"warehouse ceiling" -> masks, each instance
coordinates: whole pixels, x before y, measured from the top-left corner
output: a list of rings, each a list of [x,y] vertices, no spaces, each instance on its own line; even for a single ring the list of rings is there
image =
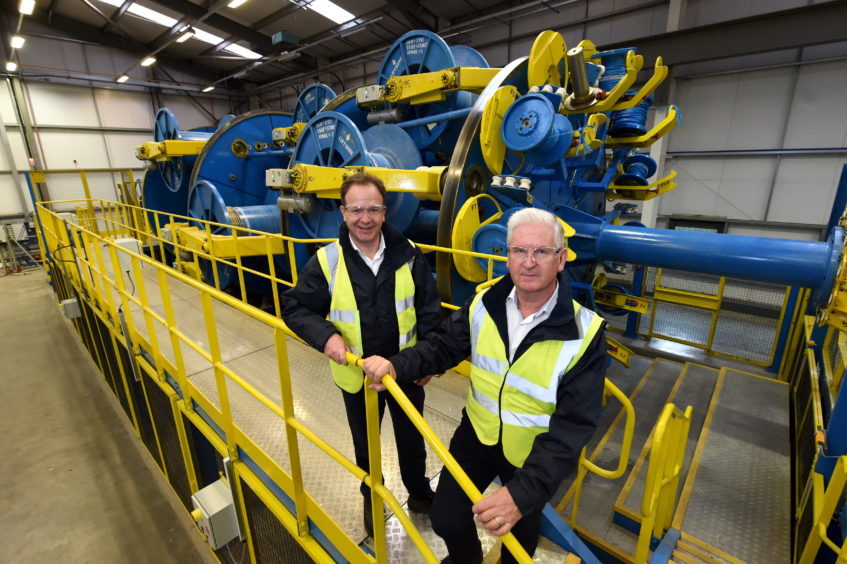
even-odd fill
[[[21,0],[1,0],[5,17],[4,33],[56,37],[120,49],[131,54],[139,63],[148,56],[157,59],[149,77],[200,82],[184,85],[184,89],[200,90],[205,83],[221,90],[258,92],[315,79],[317,72],[339,73],[342,66],[380,61],[388,47],[400,36],[413,28],[436,32],[450,44],[467,44],[478,49],[536,36],[538,30],[512,24],[529,15],[561,22],[563,9],[584,13],[584,19],[568,21],[567,28],[624,18],[654,9],[669,10],[675,2],[659,1],[596,3],[585,0],[430,0],[424,4],[413,0],[333,0],[262,0],[248,0],[233,8],[239,0],[36,0],[34,12],[22,18],[17,11]],[[779,3],[760,2],[754,16],[734,17],[729,13],[702,18],[716,23],[663,34],[633,33],[621,44],[605,44],[604,49],[634,44],[648,61],[663,54],[666,64],[677,65],[719,58],[778,51],[847,40],[847,2],[827,2],[805,5],[787,0],[780,11]],[[144,76],[146,71],[137,64],[114,72],[134,77]],[[691,10],[702,10],[706,2],[682,1]],[[68,78],[78,69],[64,69]],[[170,77],[168,70],[178,72],[179,78]],[[194,33],[183,42],[187,32]]]
[[[131,51],[141,59],[152,54],[161,63],[221,84],[234,78],[261,85],[293,74],[307,72],[351,58],[380,60],[383,51],[399,36],[411,29],[441,30],[454,28],[452,44],[462,42],[459,32],[463,26],[481,17],[527,4],[494,0],[433,0],[423,5],[413,0],[335,0],[340,15],[333,14],[333,3],[328,0],[249,0],[234,8],[232,0],[38,0],[34,13],[24,18],[19,33],[27,34],[27,24],[44,26],[75,39]],[[17,15],[18,0],[5,0],[5,11],[11,17]],[[187,31],[195,31],[194,36],[182,42],[176,40]]]

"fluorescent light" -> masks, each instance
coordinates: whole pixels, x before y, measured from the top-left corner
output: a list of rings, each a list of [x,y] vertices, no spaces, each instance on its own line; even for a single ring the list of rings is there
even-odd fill
[[[209,92],[213,91],[215,88],[215,87],[210,85],[203,89],[202,92],[206,93]]]
[[[132,3],[127,10],[128,12],[158,24],[168,27],[172,27],[177,24],[177,20],[154,10],[147,8],[136,3]]]
[[[342,8],[330,0],[315,0],[308,4],[309,8],[339,24],[352,20],[356,16]]]
[[[8,61],[5,66],[7,72],[14,72],[16,71],[18,66],[16,63],[12,61]]]
[[[128,75],[124,74],[117,78],[116,82],[119,83],[123,83],[127,81],[128,81],[129,78]]]
[[[195,39],[205,42],[212,45],[216,45],[223,41],[223,38],[202,30],[195,28]]]
[[[12,49],[18,49],[23,47],[25,43],[25,38],[21,36],[16,35],[12,36],[10,41]]]
[[[35,0],[21,0],[19,6],[19,13],[26,15],[30,15],[33,13],[35,5]]]
[[[177,43],[182,43],[186,41],[195,35],[194,29],[188,26],[176,40]]]
[[[236,8],[240,6],[246,2],[248,0],[233,0],[227,4],[227,7],[232,8]]]
[[[257,59],[262,58],[262,55],[244,47],[234,44],[232,44],[224,48],[224,50],[245,58],[250,59]]]
[[[156,62],[156,58],[152,56],[149,56],[145,58],[140,62],[140,66],[147,67],[151,65]]]
[[[119,7],[123,5],[123,0],[98,0],[101,2],[115,7]]]

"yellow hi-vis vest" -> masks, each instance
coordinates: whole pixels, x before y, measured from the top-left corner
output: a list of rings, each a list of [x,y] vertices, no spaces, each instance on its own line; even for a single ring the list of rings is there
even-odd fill
[[[535,437],[549,429],[551,415],[555,412],[558,386],[564,374],[576,364],[602,326],[603,320],[598,314],[573,302],[575,320],[578,326],[580,338],[568,341],[548,340],[534,343],[510,366],[506,347],[493,320],[481,300],[485,292],[480,292],[470,306],[471,341],[472,347],[469,396],[466,409],[477,436],[484,445],[497,444],[501,421],[503,450],[508,461],[516,467],[522,467],[532,448]]]
[[[320,248],[317,253],[319,263],[327,280],[331,297],[330,311],[327,319],[340,331],[345,342],[354,354],[362,356],[363,350],[359,311],[340,244],[336,242]],[[412,275],[412,260],[395,271],[395,307],[399,332],[399,346],[401,350],[415,344],[417,331],[414,298],[415,287]],[[353,365],[340,365],[330,361],[333,378],[337,386],[350,393],[355,393],[362,389],[364,376],[362,370]]]

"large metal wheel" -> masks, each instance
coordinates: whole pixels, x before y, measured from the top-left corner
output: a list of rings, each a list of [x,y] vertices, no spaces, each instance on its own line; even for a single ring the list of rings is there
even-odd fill
[[[300,94],[295,104],[293,119],[294,123],[306,123],[320,111],[327,103],[336,98],[336,94],[329,86],[319,83],[315,83],[304,89]]]

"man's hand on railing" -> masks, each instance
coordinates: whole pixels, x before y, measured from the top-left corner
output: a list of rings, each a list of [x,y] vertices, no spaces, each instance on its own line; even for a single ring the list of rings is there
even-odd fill
[[[371,356],[363,360],[362,367],[365,373],[374,383],[369,386],[369,388],[378,391],[382,391],[387,388],[381,381],[385,375],[389,374],[396,379],[396,372],[392,363],[386,359],[380,356]]]
[[[336,363],[342,365],[347,365],[347,360],[346,353],[350,350],[343,338],[339,333],[333,333],[324,344],[323,353]]]
[[[472,510],[481,524],[491,533],[497,536],[503,535],[510,531],[515,524],[522,518],[522,514],[514,502],[506,486],[500,488],[489,497],[485,497],[472,506]]]

